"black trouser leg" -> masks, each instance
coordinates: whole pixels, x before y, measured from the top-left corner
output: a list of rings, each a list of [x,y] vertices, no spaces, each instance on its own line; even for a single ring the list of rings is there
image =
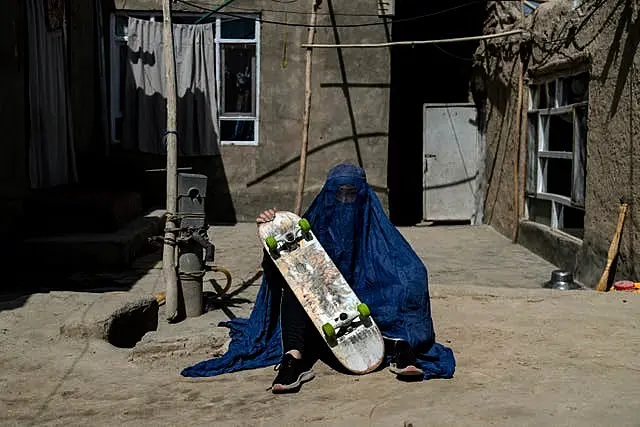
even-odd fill
[[[279,286],[282,290],[282,294],[280,307],[281,329],[284,353],[293,350],[298,350],[309,363],[313,363],[319,358],[328,359],[332,359],[333,355],[323,339],[318,332],[304,309],[282,276],[266,253],[263,263],[263,268],[266,276],[271,284]]]
[[[286,353],[292,350],[297,350],[304,354],[306,352],[313,353],[313,333],[317,334],[314,326],[305,311],[273,262],[265,250],[263,262],[263,268],[265,275],[272,286],[278,286],[281,290],[280,315],[280,319],[283,347],[283,352]]]
[[[308,363],[313,364],[318,360],[321,359],[331,366],[338,367],[339,363],[317,330],[302,306],[288,286],[283,287],[281,310],[281,325],[283,345],[283,353],[293,350],[297,350],[301,352],[303,357]]]
[[[281,325],[283,345],[283,349],[284,353],[293,350],[297,350],[304,354],[305,352],[305,344],[308,344],[309,335],[313,326],[308,316],[294,294],[288,286],[284,286],[282,294],[281,311]]]

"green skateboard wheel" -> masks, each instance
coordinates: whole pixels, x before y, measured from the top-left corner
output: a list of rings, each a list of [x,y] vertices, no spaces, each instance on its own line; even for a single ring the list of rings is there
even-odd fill
[[[299,220],[298,224],[302,231],[305,232],[305,233],[310,231],[311,229],[310,223],[309,223],[307,219],[303,218]]]
[[[370,316],[370,311],[367,305],[363,303],[359,303],[361,304],[358,304],[357,309],[360,315],[364,318],[366,318]]]
[[[325,323],[322,327],[323,331],[325,335],[328,340],[334,340],[336,337],[336,333],[334,328],[331,324],[327,323]]]
[[[268,236],[265,240],[265,242],[271,251],[275,251],[277,248],[277,243],[276,239],[272,236]]]

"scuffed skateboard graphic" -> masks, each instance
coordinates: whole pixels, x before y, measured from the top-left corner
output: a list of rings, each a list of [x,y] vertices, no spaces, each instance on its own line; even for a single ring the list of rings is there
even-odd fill
[[[381,332],[370,315],[369,308],[360,301],[313,233],[308,222],[291,212],[278,211],[273,221],[259,225],[258,232],[259,238],[318,331],[323,337],[338,360],[345,368],[354,373],[363,374],[375,370],[381,363],[384,357],[384,344]]]

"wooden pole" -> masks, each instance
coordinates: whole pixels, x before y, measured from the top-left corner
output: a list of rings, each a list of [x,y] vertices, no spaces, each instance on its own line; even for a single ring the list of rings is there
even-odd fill
[[[524,64],[520,55],[519,60],[520,65],[518,83],[518,92],[516,106],[516,112],[515,135],[514,139],[515,143],[514,152],[514,170],[513,174],[514,180],[514,226],[512,236],[512,240],[515,244],[517,240],[520,220],[521,216],[520,212],[521,208],[520,203],[520,194],[521,190],[519,176],[520,178],[520,158],[522,142],[521,122],[522,114],[523,83],[524,77]],[[521,0],[521,18],[524,26],[524,0]]]
[[[521,189],[519,192],[518,214],[520,219],[524,218],[525,202],[526,204],[525,198],[528,163],[528,114],[523,111],[521,121],[521,132],[525,133],[523,138],[521,133],[520,150],[520,177]],[[523,88],[522,100],[523,106],[528,105],[528,92]]]
[[[515,132],[514,161],[513,163],[514,171],[513,175],[514,179],[514,218],[515,222],[511,241],[516,242],[517,238],[519,222],[520,217],[519,212],[520,187],[519,182],[519,159],[521,140],[521,125],[522,105],[523,79],[522,70],[521,68],[518,84],[518,95],[516,105],[516,115]]]
[[[605,268],[601,277],[595,288],[596,291],[607,291],[610,282],[613,278],[610,278],[611,268],[615,259],[617,258],[622,230],[624,224],[626,213],[629,205],[622,200],[619,209],[619,216],[614,236],[610,245],[608,253],[608,256]]]
[[[296,215],[301,215],[302,210],[304,190],[306,174],[306,164],[308,145],[309,127],[311,103],[311,97],[312,93],[311,86],[312,56],[313,48],[307,46],[306,55],[305,84],[305,100],[303,116],[303,125],[301,147],[300,163],[298,184],[296,200],[295,211]],[[317,19],[317,11],[321,0],[313,0],[313,5],[310,20],[310,26],[308,30],[308,44],[313,44],[316,30],[315,27]]]
[[[164,240],[163,255],[163,272],[166,289],[166,319],[171,322],[178,318],[178,284],[175,260],[176,256],[176,220],[175,215],[177,211],[177,130],[176,107],[177,98],[175,74],[175,63],[170,0],[163,0],[163,44],[167,99],[167,118],[166,139],[167,159],[166,172],[167,176],[166,183],[166,209],[167,213]]]

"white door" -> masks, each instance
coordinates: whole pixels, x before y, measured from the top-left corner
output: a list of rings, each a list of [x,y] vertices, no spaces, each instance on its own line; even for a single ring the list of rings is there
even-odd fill
[[[424,155],[423,166],[423,200],[424,204],[423,215],[426,221],[469,221],[473,224],[481,223],[482,204],[478,189],[480,140],[477,128],[477,112],[474,104],[424,104],[423,120]]]

